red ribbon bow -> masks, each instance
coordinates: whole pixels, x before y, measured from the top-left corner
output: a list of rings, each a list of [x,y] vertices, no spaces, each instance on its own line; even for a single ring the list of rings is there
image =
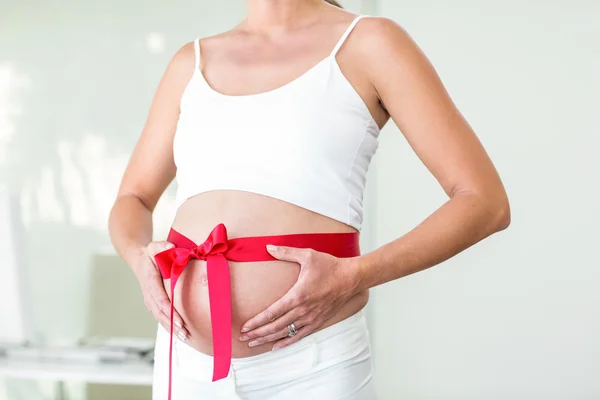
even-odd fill
[[[173,230],[169,232],[168,242],[177,243],[178,247],[171,248],[155,255],[155,259],[163,279],[170,279],[171,297],[178,279],[191,259],[207,260],[207,275],[212,326],[213,350],[214,356],[213,381],[226,377],[229,373],[231,357],[231,302],[229,265],[225,253],[228,249],[227,231],[223,224],[219,224],[213,230],[203,244],[196,245],[184,236]],[[171,300],[169,364],[169,400],[171,399],[172,374],[172,357],[174,321],[173,317],[174,305]]]

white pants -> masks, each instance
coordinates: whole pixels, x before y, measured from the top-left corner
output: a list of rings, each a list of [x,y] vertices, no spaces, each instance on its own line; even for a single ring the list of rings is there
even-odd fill
[[[172,400],[284,400],[291,399],[334,400],[373,400],[378,398],[372,375],[372,364],[369,334],[362,310],[341,321],[305,337],[287,347],[253,356],[233,359],[228,377],[212,383],[213,357],[198,351],[174,337],[173,354],[173,375]],[[169,333],[159,325],[156,342],[153,391],[153,400],[167,400]]]

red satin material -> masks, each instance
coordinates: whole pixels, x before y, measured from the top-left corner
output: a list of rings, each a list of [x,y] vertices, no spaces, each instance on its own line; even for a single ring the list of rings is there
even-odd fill
[[[219,224],[212,231],[204,243],[198,245],[172,228],[170,231],[167,240],[175,245],[175,247],[156,254],[155,259],[163,279],[169,279],[172,294],[178,279],[191,259],[206,260],[213,343],[214,366],[212,382],[228,376],[231,362],[232,346],[231,311],[231,294],[230,277],[228,260],[239,262],[255,262],[276,260],[266,250],[267,244],[300,248],[309,248],[341,258],[359,256],[359,232],[343,233],[317,233],[251,237],[228,239],[225,225]],[[169,365],[169,400],[171,400],[173,331],[174,324],[173,315],[174,305],[171,301]]]

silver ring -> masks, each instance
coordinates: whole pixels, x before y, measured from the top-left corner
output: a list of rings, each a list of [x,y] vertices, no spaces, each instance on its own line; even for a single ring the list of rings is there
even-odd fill
[[[288,325],[288,337],[292,337],[296,334],[297,330],[294,324],[295,323],[290,323],[292,324]]]

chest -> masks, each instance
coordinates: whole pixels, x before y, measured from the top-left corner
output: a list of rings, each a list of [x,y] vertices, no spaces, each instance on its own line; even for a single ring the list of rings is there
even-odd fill
[[[216,38],[206,38],[200,41],[201,56],[200,61],[200,71],[204,78],[215,91],[229,95],[247,95],[267,92],[287,84],[302,76],[319,64],[330,55],[331,51],[335,44],[333,35],[327,31],[328,26],[320,26],[313,29],[306,29],[273,36],[269,38],[256,35],[238,33]]]
[[[243,166],[258,163],[262,165],[291,165],[295,163],[303,165],[312,162],[319,164],[326,160],[336,160],[353,156],[364,135],[364,120],[348,119],[348,113],[337,110],[343,103],[332,106],[327,90],[307,79],[307,85],[295,85],[254,96],[230,97],[199,90],[190,90],[183,103],[174,144],[175,158],[187,157],[191,149],[198,149],[198,157],[215,156]],[[312,90],[304,90],[308,84]]]

